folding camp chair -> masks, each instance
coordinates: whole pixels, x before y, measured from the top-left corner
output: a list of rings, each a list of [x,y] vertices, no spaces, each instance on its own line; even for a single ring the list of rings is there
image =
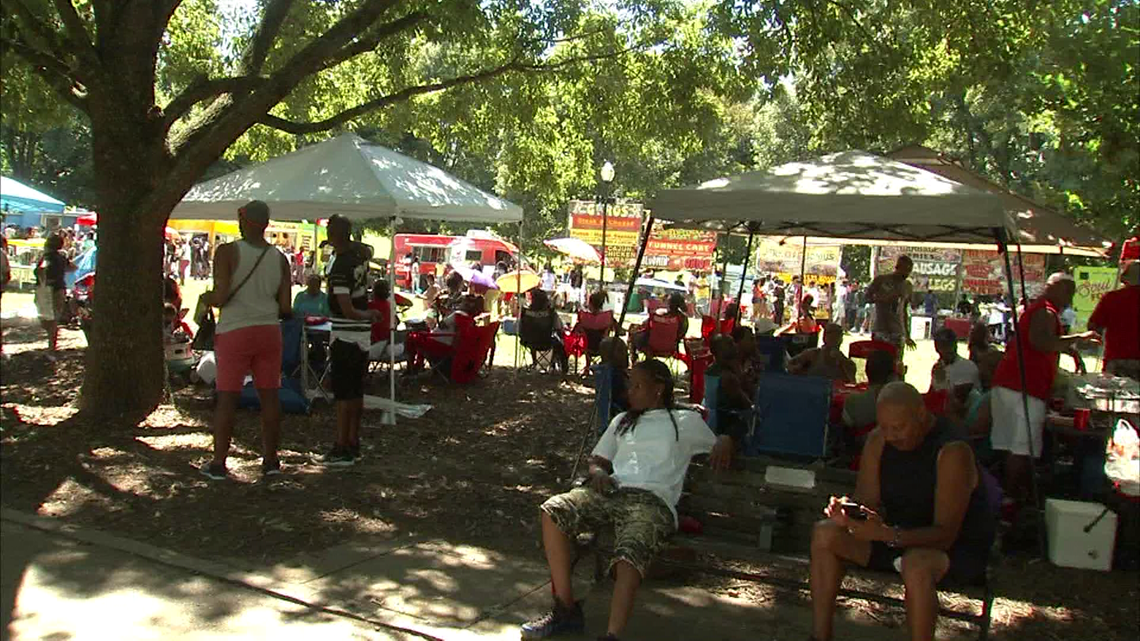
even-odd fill
[[[790,357],[794,357],[805,350],[818,347],[820,337],[818,332],[800,333],[784,334],[788,339],[786,346],[787,353]]]
[[[535,311],[530,309],[523,309],[519,323],[519,337],[521,346],[529,352],[532,360],[527,369],[535,369],[542,367],[546,373],[554,369],[553,356],[554,310]]]
[[[455,353],[450,357],[449,380],[454,383],[461,384],[466,384],[478,378],[493,344],[499,328],[498,321],[484,325],[478,325],[462,328],[456,338],[456,346]]]
[[[647,335],[647,341],[639,346],[637,338],[631,341],[632,350],[631,355],[635,357],[639,353],[648,358],[658,358],[670,361],[670,370],[675,377],[677,374],[675,362],[687,363],[684,355],[677,351],[682,338],[681,327],[679,316],[656,314],[649,318],[642,331]]]
[[[377,371],[391,369],[392,359],[390,355],[387,345],[381,354],[372,354],[371,349],[369,356],[369,375]],[[407,355],[404,349],[408,332],[405,330],[398,330],[395,334],[395,344],[397,351],[395,362],[396,367],[407,363]]]
[[[754,408],[731,411],[722,411],[718,409],[720,389],[720,376],[703,375],[704,397],[701,404],[704,409],[706,423],[714,432],[718,433],[718,424],[720,420],[728,418],[725,414],[730,414],[744,421],[747,426],[747,438],[751,438],[756,426],[756,413]],[[741,444],[742,451],[747,449],[746,444]]]
[[[282,412],[303,414],[308,413],[310,406],[309,399],[305,396],[301,381],[307,347],[303,339],[302,321],[296,318],[281,321],[280,326],[282,334],[282,378],[278,395]],[[260,401],[257,392],[251,383],[244,386],[239,397],[239,407],[260,409]]]
[[[306,398],[313,398],[320,397],[327,402],[332,402],[332,397],[325,387],[327,377],[331,369],[329,355],[330,331],[311,328],[307,322],[299,321],[301,338],[300,368],[298,372]],[[312,357],[315,350],[321,357],[315,361]]]
[[[601,436],[609,425],[613,416],[623,410],[615,405],[612,393],[613,378],[616,374],[612,366],[600,364],[591,367],[594,379],[594,388],[595,392],[594,401],[574,466],[570,478],[575,479],[583,455],[591,441]]]
[[[597,313],[586,311],[579,312],[577,323],[571,333],[571,337],[566,344],[567,354],[575,357],[575,367],[577,371],[577,357],[585,355],[586,363],[582,371],[584,376],[589,372],[592,359],[600,356],[600,344],[611,332],[614,322],[612,311],[608,310]],[[580,336],[583,340],[574,339],[573,336]]]

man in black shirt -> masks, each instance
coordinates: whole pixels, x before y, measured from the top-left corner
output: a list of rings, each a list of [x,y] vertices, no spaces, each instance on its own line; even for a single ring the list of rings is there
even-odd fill
[[[351,239],[351,223],[345,216],[335,215],[328,220],[328,238],[335,251],[335,257],[328,274],[330,319],[332,325],[330,355],[332,371],[332,384],[337,416],[337,436],[333,448],[323,459],[324,464],[330,466],[352,466],[360,454],[359,435],[363,406],[363,380],[367,370],[368,350],[371,344],[371,323],[378,321],[379,311],[368,309],[368,261],[371,256],[370,248]]]

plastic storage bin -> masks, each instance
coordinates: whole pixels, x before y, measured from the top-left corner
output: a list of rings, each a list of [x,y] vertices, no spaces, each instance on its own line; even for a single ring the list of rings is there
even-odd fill
[[[1051,562],[1058,566],[1106,571],[1111,570],[1117,527],[1117,515],[1111,511],[1106,512],[1103,504],[1052,499],[1046,499],[1045,516],[1048,541],[1048,554]],[[1084,530],[1091,525],[1089,532]]]

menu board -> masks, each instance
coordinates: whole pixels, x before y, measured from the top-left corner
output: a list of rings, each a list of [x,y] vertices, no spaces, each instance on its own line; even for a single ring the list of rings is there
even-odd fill
[[[601,204],[594,201],[570,201],[569,222],[570,236],[586,241],[602,252],[603,223],[605,227],[605,251],[607,264],[615,266],[631,266],[635,263],[643,217],[649,213],[640,203],[619,202],[610,204],[605,210],[605,217]],[[716,233],[696,230],[663,230],[664,221],[656,221],[643,261],[643,267],[675,270],[708,271],[712,270],[716,241]]]
[[[877,269],[877,274],[885,274],[893,271],[898,258],[903,255],[909,256],[915,264],[910,279],[916,292],[924,292],[928,290],[935,292],[954,292],[957,288],[959,270],[962,259],[962,253],[959,249],[920,247],[895,245],[879,247]]]
[[[841,255],[841,245],[808,245],[806,259],[804,261],[804,248],[800,239],[792,237],[782,241],[771,238],[757,238],[754,260],[756,273],[777,276],[785,282],[789,282],[793,276],[799,276],[803,267],[805,285],[824,285],[836,281]]]
[[[1007,283],[1005,267],[1005,257],[994,250],[964,250],[962,260],[962,291],[968,294],[998,296],[1005,294],[1007,290]],[[1021,262],[1024,268],[1024,281],[1030,297],[1036,297],[1043,288],[1046,277],[1046,257],[1041,254],[1021,254]],[[1013,277],[1015,289],[1020,297],[1020,278],[1017,255],[1012,255],[1011,260],[1014,272]]]

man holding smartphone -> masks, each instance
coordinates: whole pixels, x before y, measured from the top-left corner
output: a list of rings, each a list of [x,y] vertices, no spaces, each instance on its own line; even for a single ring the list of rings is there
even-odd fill
[[[937,583],[947,576],[966,583],[984,575],[988,553],[996,532],[996,517],[970,444],[955,434],[947,420],[929,415],[918,391],[907,383],[896,382],[884,386],[877,403],[878,428],[870,434],[862,454],[854,497],[832,497],[824,511],[825,519],[817,523],[812,534],[810,577],[813,613],[813,641],[830,641],[837,595],[848,563],[901,574],[906,590],[907,617],[912,641],[932,640],[938,608]]]

